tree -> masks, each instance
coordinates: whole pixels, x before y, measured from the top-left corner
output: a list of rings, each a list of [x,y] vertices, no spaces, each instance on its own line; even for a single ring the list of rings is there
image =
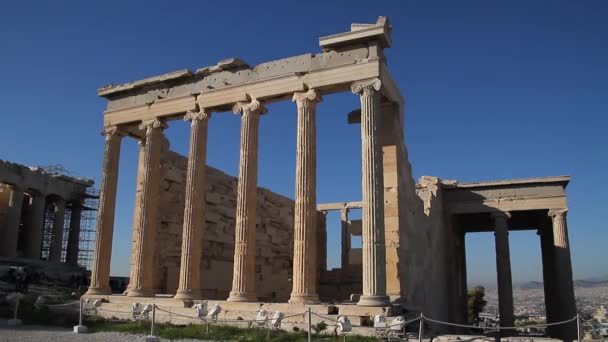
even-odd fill
[[[488,302],[484,299],[485,295],[485,288],[482,286],[476,286],[474,289],[469,291],[467,297],[468,314],[468,318],[469,322],[473,322],[479,318],[479,313],[483,311],[487,303]]]

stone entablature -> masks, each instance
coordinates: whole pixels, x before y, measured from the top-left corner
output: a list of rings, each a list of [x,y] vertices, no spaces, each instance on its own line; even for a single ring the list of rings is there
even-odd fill
[[[200,68],[195,72],[186,69],[116,86],[109,85],[98,90],[98,95],[109,99],[104,118],[104,126],[130,123],[157,118],[173,119],[174,115],[192,111],[196,111],[198,107],[214,111],[229,111],[235,103],[244,102],[254,98],[267,103],[285,100],[292,97],[294,93],[314,89],[322,95],[350,90],[351,83],[379,77],[383,85],[382,94],[394,102],[403,103],[403,100],[385,65],[382,48],[375,40],[377,36],[372,35],[362,40],[346,38],[336,41],[328,51],[318,54],[306,54],[260,64],[254,67],[250,67],[239,59],[230,59],[222,61],[211,67]],[[387,37],[391,29],[385,19],[381,19],[375,26]]]
[[[0,183],[18,186],[24,190],[34,191],[41,194],[52,195],[58,196],[68,201],[79,197],[85,192],[84,189],[93,185],[93,180],[81,178],[72,177],[60,174],[49,173],[38,167],[30,167],[2,160],[0,160]]]
[[[546,177],[467,183],[460,183],[452,181],[441,183],[445,193],[445,199],[448,204],[446,209],[453,214],[499,211],[504,212],[522,210],[543,210],[563,208],[567,208],[565,189],[570,180],[570,176],[557,176],[553,177]]]

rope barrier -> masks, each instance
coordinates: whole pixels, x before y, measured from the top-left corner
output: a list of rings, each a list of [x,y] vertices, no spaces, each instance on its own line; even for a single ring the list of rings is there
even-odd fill
[[[81,303],[79,301],[75,301],[75,302],[59,304],[41,304],[49,307],[60,307],[73,305]]]
[[[539,328],[558,325],[565,324],[578,320],[576,316],[570,319],[563,321],[543,324],[522,326],[518,327],[484,327],[469,325],[460,324],[440,321],[429,318],[425,316],[423,320],[435,323],[440,324],[458,327],[474,329],[500,330],[510,330],[530,328]]]
[[[132,315],[132,311],[121,311],[113,310],[103,309],[100,307],[96,309],[99,311],[113,313],[119,313]]]
[[[166,310],[160,308],[160,307],[156,306],[158,310],[172,315],[184,317],[184,318],[195,319],[211,322],[224,323],[238,323],[236,322],[244,323],[257,322],[257,320],[227,320],[223,319],[211,320],[206,320],[205,318],[194,316],[190,316],[173,312]]]

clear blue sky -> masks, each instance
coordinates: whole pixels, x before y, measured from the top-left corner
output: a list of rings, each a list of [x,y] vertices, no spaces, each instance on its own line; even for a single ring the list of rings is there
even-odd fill
[[[0,4],[0,113],[1,117],[0,158],[28,165],[62,164],[68,169],[99,182],[103,149],[102,115],[106,102],[96,96],[96,89],[108,83],[121,83],[184,68],[196,69],[230,57],[239,57],[252,64],[319,50],[317,37],[347,31],[351,22],[374,23],[378,15],[388,15],[393,25],[393,47],[386,51],[392,73],[406,98],[406,140],[416,179],[423,174],[468,181],[569,174],[574,178],[568,188],[570,212],[568,217],[575,277],[581,278],[608,273],[606,212],[608,208],[606,173],[608,159],[606,131],[608,124],[608,1],[301,1],[218,1],[132,1],[5,1]],[[359,200],[360,196],[360,150],[359,127],[346,125],[346,113],[359,105],[354,94],[327,95],[318,112],[318,202]],[[295,154],[295,105],[287,102],[269,106],[270,111],[261,121],[259,184],[293,198]],[[128,274],[137,156],[136,142],[128,139],[123,143],[112,269],[113,274]],[[208,163],[236,176],[238,164],[239,118],[229,113],[215,114],[210,124]],[[541,279],[539,239],[533,232],[510,234],[514,282]],[[469,281],[492,283],[495,277],[493,235],[477,234],[467,237]],[[185,122],[175,121],[166,132],[175,151],[187,153],[188,129]],[[330,264],[337,263],[337,221],[330,218]]]

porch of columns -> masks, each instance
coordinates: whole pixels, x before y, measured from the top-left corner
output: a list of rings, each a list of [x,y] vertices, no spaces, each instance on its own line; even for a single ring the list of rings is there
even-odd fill
[[[561,321],[571,319],[577,314],[573,282],[572,269],[566,218],[567,209],[554,209],[549,211],[549,215],[552,219],[553,241],[553,253],[554,291],[559,294],[558,299],[553,309],[557,319]],[[558,337],[564,340],[569,340],[576,339],[577,330],[575,324],[568,324],[570,325],[557,326],[555,330]]]
[[[317,227],[316,196],[316,106],[322,99],[318,92],[312,89],[306,92],[295,93],[292,100],[297,103],[297,142],[296,161],[294,239],[293,276],[293,286],[289,303],[311,304],[319,303],[317,288],[317,239],[316,235]]]
[[[514,308],[511,271],[509,243],[508,236],[508,221],[510,214],[506,212],[496,212],[492,214],[494,221],[497,274],[498,298],[499,306],[500,326],[505,327],[510,327],[514,326]],[[509,334],[509,331],[501,331],[501,334]]]
[[[134,237],[132,253],[132,262],[127,296],[134,297],[140,297],[153,296],[155,289],[155,261],[156,239],[158,227],[158,204],[160,173],[160,157],[162,145],[164,141],[163,131],[167,126],[163,121],[155,119],[142,122],[139,128],[145,131],[145,141],[141,141],[143,152],[143,156],[138,171],[138,180],[142,183],[137,185],[140,192],[137,196],[138,201],[134,221]]]
[[[204,227],[205,195],[206,157],[208,122],[211,114],[202,109],[198,112],[188,112],[183,120],[191,121],[191,127],[189,153],[187,173],[184,216],[179,286],[175,298],[184,299],[198,299],[202,298],[200,279],[201,248]]]
[[[2,247],[0,250],[0,254],[6,257],[17,257],[17,243],[19,230],[19,226],[21,222],[23,204],[24,192],[19,186],[14,185],[10,185],[11,189],[11,192],[8,205],[8,215],[5,228],[3,229],[2,240]]]
[[[102,133],[105,137],[104,160],[103,158],[101,185],[96,230],[96,235],[90,284],[87,295],[104,295],[111,294],[111,289],[109,285],[113,233],[115,210],[121,141],[124,134],[115,126],[111,126],[104,129]]]
[[[361,306],[385,306],[390,304],[389,298],[386,294],[386,253],[384,223],[384,197],[382,148],[379,139],[380,93],[381,81],[377,78],[353,83],[351,87],[352,92],[360,95],[361,107],[362,170],[362,233],[363,293],[358,303]]]
[[[49,253],[49,260],[52,262],[61,262],[63,242],[63,234],[65,218],[65,214],[66,204],[64,198],[56,198],[54,202],[54,212],[52,230],[52,236],[50,248]]]
[[[66,263],[77,264],[78,260],[79,249],[80,229],[80,225],[82,210],[82,199],[78,199],[71,202],[70,223],[68,239],[66,253]]]
[[[31,197],[30,202],[29,215],[24,223],[25,225],[25,230],[29,235],[25,241],[24,252],[24,256],[27,258],[39,260],[41,256],[44,216],[46,208],[46,195],[37,192],[31,191],[30,192]]]
[[[266,109],[256,98],[249,103],[240,102],[234,105],[233,110],[234,114],[241,114],[241,133],[239,171],[237,191],[237,203],[235,237],[235,248],[232,289],[229,296],[228,301],[256,301],[255,276],[256,203],[257,181],[258,143],[259,115],[267,113]]]

